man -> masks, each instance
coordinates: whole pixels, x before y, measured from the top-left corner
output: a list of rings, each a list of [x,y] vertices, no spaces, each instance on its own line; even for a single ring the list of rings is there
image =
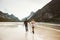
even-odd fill
[[[26,17],[26,21],[25,19],[24,23],[26,31],[27,33],[28,29],[28,22]]]

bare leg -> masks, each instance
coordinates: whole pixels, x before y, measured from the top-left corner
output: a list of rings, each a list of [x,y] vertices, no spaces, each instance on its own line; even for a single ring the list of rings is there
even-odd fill
[[[32,27],[32,32],[34,35],[34,27]]]

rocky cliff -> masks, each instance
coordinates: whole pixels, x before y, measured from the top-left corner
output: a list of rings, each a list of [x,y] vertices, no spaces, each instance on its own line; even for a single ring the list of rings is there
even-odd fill
[[[53,0],[50,2],[41,9],[37,10],[37,12],[28,20],[35,19],[35,21],[40,22],[49,22],[56,23],[60,23],[60,0]]]
[[[12,14],[10,15],[7,13],[3,13],[1,10],[0,13],[0,22],[19,22],[20,20]]]

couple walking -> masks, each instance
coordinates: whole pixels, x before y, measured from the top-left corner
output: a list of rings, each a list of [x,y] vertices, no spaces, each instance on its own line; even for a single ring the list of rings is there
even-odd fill
[[[33,35],[34,33],[34,28],[35,22],[33,18],[31,21],[32,31]],[[27,18],[24,22],[25,28],[27,33],[28,29],[28,21]]]

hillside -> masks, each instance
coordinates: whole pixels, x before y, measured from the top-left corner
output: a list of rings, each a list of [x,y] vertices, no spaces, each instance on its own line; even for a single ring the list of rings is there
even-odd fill
[[[19,22],[20,20],[12,14],[10,15],[7,13],[3,13],[1,10],[0,13],[0,22]]]
[[[50,2],[41,9],[37,10],[37,12],[28,20],[35,19],[35,21],[40,22],[49,22],[56,23],[60,23],[60,0],[53,0]]]

